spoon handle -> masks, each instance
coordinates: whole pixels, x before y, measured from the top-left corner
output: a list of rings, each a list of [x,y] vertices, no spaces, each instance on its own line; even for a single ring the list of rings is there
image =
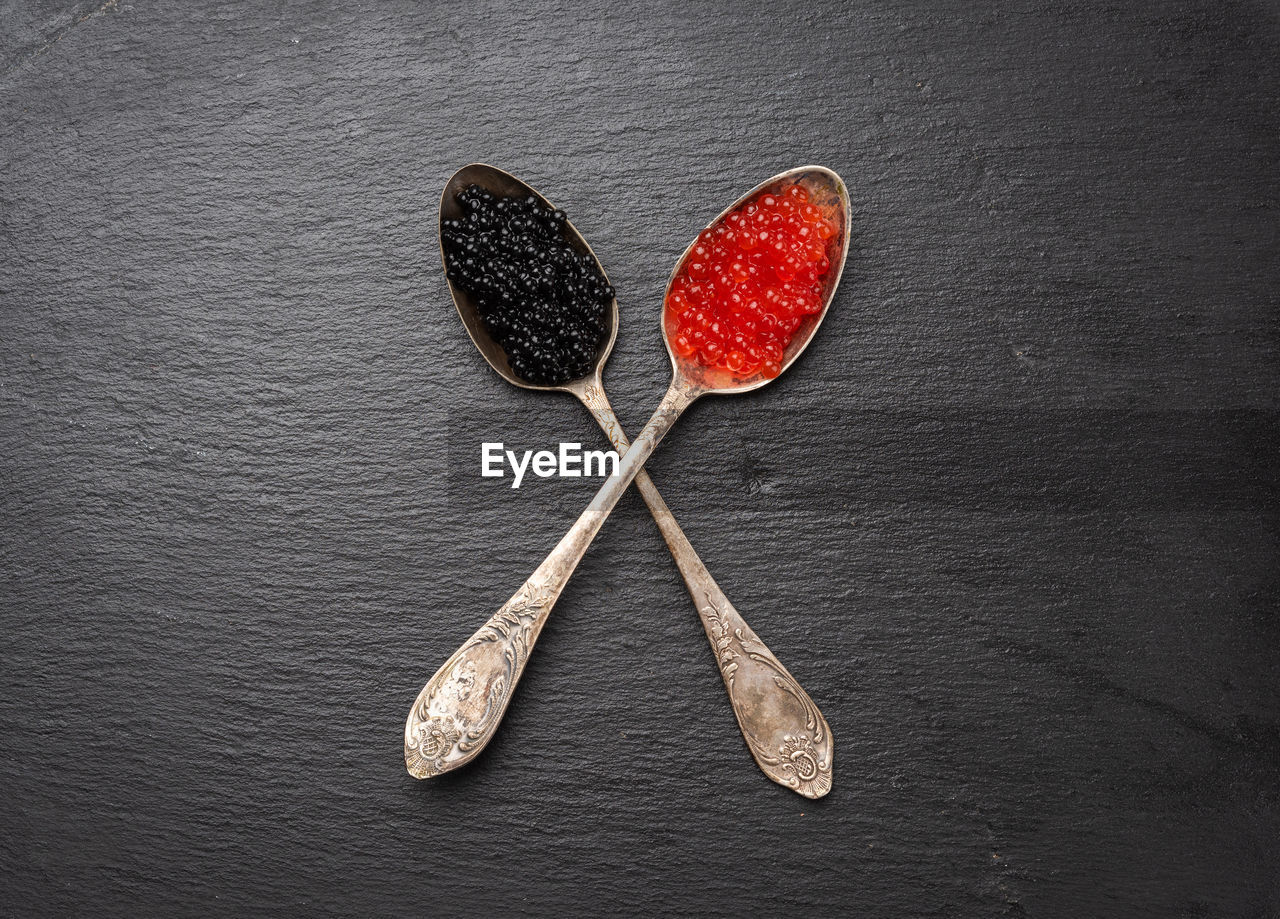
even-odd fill
[[[756,762],[770,779],[808,798],[822,798],[832,787],[833,740],[828,724],[807,693],[748,626],[719,587],[688,540],[646,471],[640,470],[634,483],[650,510],[687,585],[716,658],[740,729]],[[597,380],[575,392],[591,412],[621,456],[629,445],[601,384]]]
[[[617,474],[608,478],[570,530],[513,597],[447,660],[420,692],[405,723],[404,752],[407,770],[418,779],[436,776],[470,762],[492,738],[552,607],[605,520],[654,449],[681,414],[702,392],[677,375],[650,421],[620,460]]]

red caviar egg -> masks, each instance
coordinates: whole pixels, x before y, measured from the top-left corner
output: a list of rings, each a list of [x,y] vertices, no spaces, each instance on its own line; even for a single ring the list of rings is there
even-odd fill
[[[828,246],[839,227],[810,196],[805,186],[792,183],[756,196],[700,235],[672,285],[665,307],[669,334],[675,354],[708,367],[719,368],[741,378],[758,373],[770,379],[779,375],[787,347],[804,318],[822,311],[822,279],[830,269]]]

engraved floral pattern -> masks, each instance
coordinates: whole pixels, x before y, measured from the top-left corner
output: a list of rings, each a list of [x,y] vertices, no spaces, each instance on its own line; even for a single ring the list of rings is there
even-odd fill
[[[754,634],[712,582],[712,590],[705,591],[705,603],[700,609],[705,628],[714,650],[741,730],[758,765],[771,779],[807,797],[818,798],[828,793],[832,787],[831,734],[823,716],[807,694],[769,650]],[[791,701],[757,709],[757,698],[761,691],[771,693],[776,701],[780,695]],[[754,688],[750,691],[743,690],[740,684],[744,678]],[[791,713],[789,718],[776,712],[774,708]],[[777,730],[785,729],[779,740]]]
[[[412,739],[406,746],[406,759],[413,757],[415,764],[429,775],[443,771],[444,761],[460,738],[460,733],[452,718],[446,716],[419,723],[415,726]]]
[[[408,772],[421,779],[453,769],[474,757],[487,742],[510,701],[510,695],[536,639],[537,631],[558,594],[549,584],[530,580],[483,626],[452,657],[423,688],[406,722],[404,752]],[[476,657],[483,657],[477,649],[494,645],[499,647],[500,672],[487,674],[487,689],[478,715],[468,718],[461,711],[474,712],[479,705],[472,699],[482,682]]]
[[[782,761],[781,766],[788,777],[788,784],[795,783],[793,787],[805,787],[814,792],[810,797],[819,797],[831,789],[831,771],[829,765],[815,748],[813,742],[807,734],[786,735],[778,751]]]
[[[621,456],[625,452],[629,445],[622,433],[617,420],[602,388],[597,383],[592,383],[582,389],[580,398],[595,417],[610,441]]]
[[[437,758],[447,755],[459,738],[460,734],[450,718],[436,718],[418,728],[420,740],[419,748],[423,755],[433,758]]]
[[[701,611],[705,621],[709,624],[710,630],[709,634],[724,680],[732,691],[739,653],[733,649],[735,636],[741,642],[741,632],[736,636],[732,634],[728,617],[713,604],[708,603]]]

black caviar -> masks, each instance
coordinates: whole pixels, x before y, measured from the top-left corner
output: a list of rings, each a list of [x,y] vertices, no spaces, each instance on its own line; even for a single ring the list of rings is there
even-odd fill
[[[615,293],[590,255],[576,251],[565,234],[565,213],[550,208],[534,196],[498,198],[480,186],[470,185],[456,195],[465,216],[443,222],[441,231],[449,280],[472,295],[490,336],[504,349],[513,373],[531,384],[555,385],[579,378],[590,372],[609,328],[609,309]]]

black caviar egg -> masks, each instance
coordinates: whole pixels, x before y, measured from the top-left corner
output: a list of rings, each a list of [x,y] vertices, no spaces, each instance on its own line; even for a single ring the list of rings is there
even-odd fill
[[[441,232],[448,279],[471,295],[490,335],[503,349],[513,372],[527,383],[555,386],[584,376],[592,369],[609,327],[609,309],[615,293],[590,255],[575,250],[564,232],[566,216],[532,196],[499,198],[480,186],[470,184],[456,195],[464,215],[443,222]]]

